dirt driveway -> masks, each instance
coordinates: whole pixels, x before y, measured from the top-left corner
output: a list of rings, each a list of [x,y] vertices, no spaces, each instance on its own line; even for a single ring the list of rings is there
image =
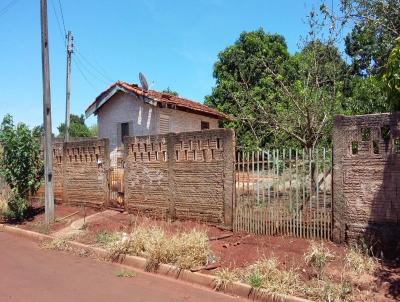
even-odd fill
[[[176,280],[137,271],[134,277],[117,277],[119,273],[124,271],[120,268],[110,264],[55,251],[42,249],[36,243],[0,231],[0,301],[29,301],[34,302],[61,301],[136,301],[140,302],[165,301],[206,301],[237,302],[246,300],[221,294]]]

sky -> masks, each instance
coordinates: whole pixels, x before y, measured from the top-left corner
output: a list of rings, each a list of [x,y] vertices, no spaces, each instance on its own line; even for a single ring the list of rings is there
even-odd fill
[[[180,96],[202,102],[205,96],[210,94],[215,83],[212,73],[219,52],[236,41],[241,32],[255,30],[261,27],[267,32],[278,33],[285,37],[289,51],[293,54],[298,48],[299,37],[307,34],[306,16],[312,7],[319,7],[318,0],[120,0],[48,0],[48,15],[53,133],[57,133],[56,127],[65,120],[65,88],[66,58],[64,26],[66,31],[71,30],[74,37],[74,52],[72,60],[71,85],[71,113],[82,114],[90,103],[113,82],[120,80],[132,83],[139,83],[138,72],[144,73],[151,88],[157,90],[169,88],[178,92]],[[40,17],[40,0],[0,0],[0,119],[9,112],[16,122],[23,122],[31,127],[42,124],[42,83]],[[87,121],[88,125],[96,123],[96,118],[92,116]],[[331,3],[337,5],[338,0]]]

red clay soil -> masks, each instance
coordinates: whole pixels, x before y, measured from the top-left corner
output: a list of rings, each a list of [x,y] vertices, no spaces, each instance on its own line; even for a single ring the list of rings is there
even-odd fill
[[[205,230],[210,238],[230,234],[230,237],[210,241],[210,247],[221,267],[238,268],[245,267],[263,257],[268,258],[273,257],[277,258],[282,268],[298,268],[303,279],[308,279],[313,274],[304,262],[304,254],[311,243],[310,240],[288,237],[262,236],[251,235],[243,233],[233,233],[213,226],[191,221],[182,221],[168,222],[141,216],[137,216],[130,214],[121,213],[96,221],[87,223],[87,234],[77,240],[83,243],[90,244],[96,243],[96,235],[101,232],[131,232],[135,225],[160,226],[168,233],[172,234],[195,229]],[[375,276],[364,275],[357,277],[359,290],[370,292],[367,296],[363,294],[357,301],[393,301],[400,298],[400,268],[386,264],[380,264]],[[326,246],[335,257],[327,264],[326,271],[331,278],[340,279],[340,273],[343,269],[343,260],[347,248],[327,241]],[[213,273],[210,271],[202,271],[206,273]]]
[[[84,217],[85,215],[88,216],[97,212],[96,210],[89,208],[84,209],[80,207],[57,204],[55,206],[55,222],[46,227],[44,223],[45,217],[44,207],[38,203],[32,203],[29,211],[29,215],[27,220],[17,226],[21,228],[37,232],[43,233],[50,234],[68,226],[74,221]],[[63,218],[78,211],[75,215],[62,219]]]

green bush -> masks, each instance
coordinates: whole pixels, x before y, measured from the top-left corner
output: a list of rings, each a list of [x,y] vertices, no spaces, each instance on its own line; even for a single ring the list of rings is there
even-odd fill
[[[19,221],[24,218],[27,208],[26,200],[28,196],[36,193],[40,185],[43,174],[43,166],[39,149],[39,143],[38,139],[26,125],[21,123],[14,126],[13,119],[10,115],[6,115],[3,120],[0,126],[0,175],[8,185],[12,192],[11,196],[7,199],[7,208],[3,214],[6,218]]]
[[[26,201],[22,197],[17,194],[13,193],[9,198],[7,202],[7,207],[3,210],[2,214],[5,219],[13,221],[16,220],[16,221],[20,221],[24,219],[26,213],[27,207]]]

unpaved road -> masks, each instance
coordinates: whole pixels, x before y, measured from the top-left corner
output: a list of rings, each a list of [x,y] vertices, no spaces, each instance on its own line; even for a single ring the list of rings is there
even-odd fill
[[[183,301],[188,302],[201,301],[242,302],[247,300],[221,294],[207,289],[164,277],[137,271],[135,276],[131,278],[123,278],[115,276],[122,269],[114,265],[61,252],[41,249],[37,243],[0,231],[0,301],[42,302],[83,301],[110,302],[127,301],[154,302]]]

